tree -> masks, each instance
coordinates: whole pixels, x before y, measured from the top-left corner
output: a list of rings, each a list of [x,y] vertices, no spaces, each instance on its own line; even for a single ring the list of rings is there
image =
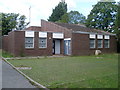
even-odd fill
[[[117,14],[116,18],[117,16],[115,23],[116,21],[115,26],[115,31],[118,41],[117,46],[118,46],[117,50],[118,48],[118,52],[120,52],[120,2],[119,1],[117,6],[118,8],[117,10]]]
[[[60,18],[62,19],[55,22],[64,23],[69,23],[69,18],[68,13],[66,13]]]
[[[72,24],[76,24],[80,23],[84,24],[86,19],[85,16],[77,11],[70,11],[68,15],[69,17],[69,23]]]
[[[97,4],[93,6],[93,8],[88,16],[87,20],[86,21],[86,26],[88,27],[92,27],[97,29],[101,29],[109,32],[114,32],[115,19],[116,19],[117,8],[115,2],[98,2]]]
[[[63,15],[61,19],[62,20],[57,21],[59,22],[73,24],[80,24],[78,23],[84,24],[86,20],[86,17],[82,14],[77,11],[70,11],[70,12]]]
[[[63,1],[59,2],[59,3],[55,8],[54,10],[53,8],[53,11],[51,15],[48,20],[48,21],[52,21],[53,22],[61,20],[61,18],[67,11],[67,3],[66,5],[65,1]]]
[[[21,30],[25,28],[29,23],[26,23],[25,21],[26,17],[24,15],[20,16],[19,14],[11,13],[0,13],[1,17],[2,16],[1,20],[2,18],[1,22],[2,21],[1,25],[2,29],[2,35],[7,35],[8,33],[9,32],[13,30]]]
[[[30,22],[26,23],[25,21],[26,17],[23,15],[18,18],[18,22],[16,26],[16,30],[21,30],[25,28],[29,23]]]

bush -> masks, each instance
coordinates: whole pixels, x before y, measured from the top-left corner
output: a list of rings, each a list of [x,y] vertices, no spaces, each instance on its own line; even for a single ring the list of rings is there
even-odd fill
[[[8,52],[2,50],[2,57],[9,58],[14,56]]]

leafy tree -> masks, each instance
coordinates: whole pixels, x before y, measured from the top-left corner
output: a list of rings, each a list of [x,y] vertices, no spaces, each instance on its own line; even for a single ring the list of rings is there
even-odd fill
[[[53,13],[51,15],[48,20],[49,21],[55,22],[56,21],[61,20],[61,18],[67,11],[67,3],[66,5],[65,1],[63,1],[59,2],[59,3],[55,8],[54,10],[53,8]]]
[[[120,3],[119,1],[117,7],[118,7],[117,11],[118,9],[117,13],[117,17],[115,22],[116,22],[115,28],[115,32],[118,40],[118,52],[120,52]]]
[[[77,11],[70,11],[70,12],[63,15],[61,20],[57,21],[59,22],[72,24],[76,24],[80,23],[84,24],[86,20],[86,17],[82,14],[81,14]]]
[[[62,19],[55,22],[65,23],[69,23],[69,18],[68,13],[66,13],[60,18]]]
[[[97,29],[101,29],[109,32],[113,32],[114,30],[114,28],[113,28],[115,24],[116,15],[117,11],[117,8],[115,2],[98,2],[97,4],[93,6],[93,8],[88,16],[87,20],[86,21],[86,26],[88,27],[92,27]]]
[[[25,21],[26,17],[23,15],[19,17],[18,20],[16,27],[16,30],[21,30],[25,28],[29,23],[30,22],[26,23]]]
[[[25,28],[29,23],[26,23],[25,21],[26,17],[24,15],[20,16],[19,14],[11,13],[0,13],[1,17],[2,16],[1,20],[2,18],[1,22],[2,21],[1,25],[2,29],[2,35],[7,35],[8,33],[9,32],[13,30],[21,30]]]
[[[70,11],[68,15],[69,17],[69,23],[72,24],[76,24],[80,23],[84,24],[85,23],[85,19],[86,19],[84,15],[79,13],[78,11]]]

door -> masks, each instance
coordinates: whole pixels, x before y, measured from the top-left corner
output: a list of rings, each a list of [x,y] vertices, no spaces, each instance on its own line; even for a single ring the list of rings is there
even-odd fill
[[[64,43],[64,53],[67,55],[71,55],[71,40],[65,40]]]
[[[60,40],[55,40],[55,54],[60,54]]]

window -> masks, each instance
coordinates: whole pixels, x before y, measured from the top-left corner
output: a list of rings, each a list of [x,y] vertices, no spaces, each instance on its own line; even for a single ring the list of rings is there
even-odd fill
[[[98,48],[102,48],[103,46],[103,40],[99,40],[101,39],[97,40],[98,42]]]
[[[25,48],[34,48],[34,42],[33,44],[34,40],[33,42],[33,37],[26,37],[25,40]]]
[[[39,48],[47,48],[47,38],[39,38]]]
[[[106,39],[104,41],[104,46],[105,48],[109,48],[109,41],[110,40]]]
[[[90,39],[90,48],[95,48],[95,39]]]

